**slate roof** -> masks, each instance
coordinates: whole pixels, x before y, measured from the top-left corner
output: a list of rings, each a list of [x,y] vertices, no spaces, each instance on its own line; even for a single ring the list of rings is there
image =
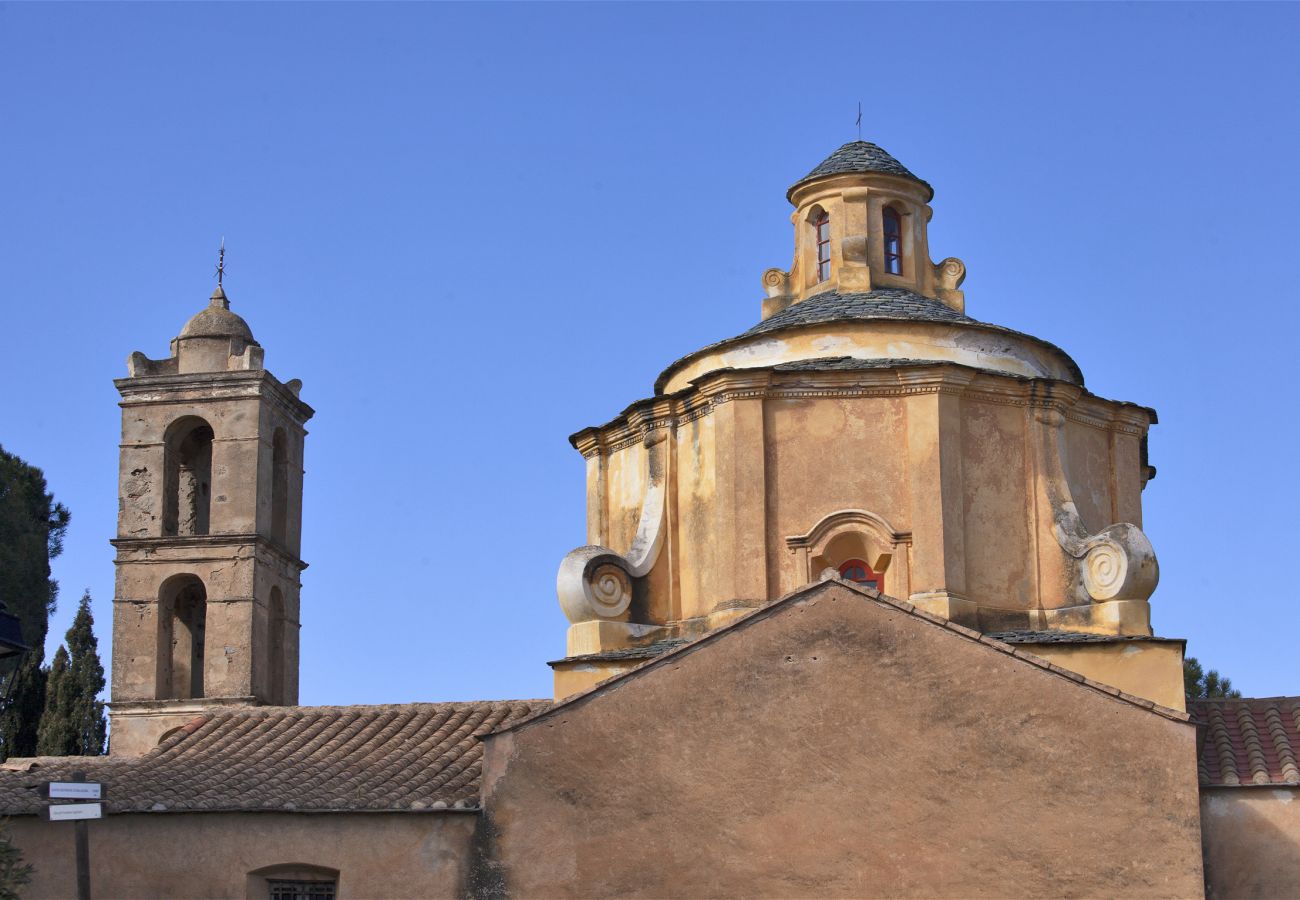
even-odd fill
[[[1018,631],[995,632],[987,633],[987,637],[1010,644],[1081,643],[1111,643],[1136,641],[1166,643],[1185,643],[1182,639],[1135,635],[1113,635],[1051,630],[1022,630]]]
[[[808,326],[832,322],[886,320],[963,324],[990,331],[1027,338],[1060,354],[1068,365],[1076,383],[1081,386],[1085,383],[1081,370],[1069,355],[1050,342],[1002,326],[984,322],[957,312],[938,300],[902,288],[881,288],[866,292],[850,292],[826,291],[794,304],[762,321],[739,335],[708,345],[674,361],[661,372],[655,383],[655,394],[661,393],[674,372],[685,363],[704,354],[749,338],[787,328]]]
[[[799,186],[813,179],[832,175],[858,173],[881,173],[903,176],[918,182],[927,188],[929,196],[933,197],[933,188],[909,170],[895,158],[876,144],[865,141],[855,141],[843,145],[789,189],[788,196]]]
[[[1189,709],[1200,730],[1201,745],[1198,769],[1201,785],[1209,786],[1300,785],[1300,697],[1277,697],[1273,698],[1239,698],[1189,701]]]
[[[622,660],[649,660],[690,642],[685,638],[669,638],[641,646],[620,648],[588,654],[567,657],[561,660],[550,661],[548,665],[553,666],[565,663]]]
[[[73,770],[85,771],[88,779],[106,784],[106,812],[265,811],[419,811],[474,808],[478,801],[482,748],[479,736],[549,707],[550,700],[526,700],[329,707],[267,707],[215,710],[164,737],[158,747],[141,757],[36,757],[24,771],[0,771],[0,815],[39,813],[44,805],[34,789],[44,781],[68,779]],[[24,766],[24,761],[13,760],[5,767]]]
[[[905,320],[981,324],[976,320],[952,309],[940,301],[901,288],[881,288],[866,292],[841,293],[837,291],[828,291],[794,304],[762,321],[745,332],[744,336],[761,334],[794,325],[807,325],[846,320]]]

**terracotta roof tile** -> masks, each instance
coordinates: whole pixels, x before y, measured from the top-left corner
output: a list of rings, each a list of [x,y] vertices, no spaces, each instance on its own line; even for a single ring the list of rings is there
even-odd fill
[[[1201,784],[1209,786],[1300,785],[1300,697],[1240,698],[1189,701],[1189,710],[1193,715],[1201,732],[1201,747],[1198,768]]]
[[[154,750],[142,757],[121,759],[112,757],[38,758],[26,763],[11,760],[9,770],[0,770],[0,814],[38,813],[43,806],[35,790],[44,781],[67,779],[74,770],[85,771],[89,780],[105,783],[107,812],[218,810],[419,810],[476,807],[483,750],[477,737],[549,707],[549,700],[528,700],[329,707],[269,707],[215,710],[167,734]]]

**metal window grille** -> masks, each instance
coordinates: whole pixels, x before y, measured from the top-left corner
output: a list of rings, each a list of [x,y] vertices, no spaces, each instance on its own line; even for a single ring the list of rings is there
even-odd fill
[[[268,879],[269,893],[270,900],[336,900],[336,882],[331,880],[286,880]]]

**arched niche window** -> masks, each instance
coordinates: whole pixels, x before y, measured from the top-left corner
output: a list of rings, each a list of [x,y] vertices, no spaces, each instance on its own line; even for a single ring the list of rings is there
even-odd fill
[[[903,270],[902,224],[900,214],[892,206],[883,208],[882,216],[885,271],[890,274],[901,275]]]
[[[168,536],[205,535],[209,533],[211,489],[213,430],[204,419],[194,416],[187,416],[173,422],[164,435],[164,494],[162,534]]]
[[[203,582],[196,576],[188,574],[172,577],[163,583],[159,595],[158,678],[158,699],[196,699],[204,696],[204,675],[206,612],[206,592]]]
[[[844,579],[878,590],[883,590],[883,580],[882,576],[873,571],[870,565],[864,560],[855,558],[842,563],[838,568],[839,573]]]
[[[276,428],[273,436],[272,447],[271,533],[273,539],[282,545],[287,544],[288,462],[287,438],[283,428]]]
[[[824,209],[818,208],[814,212],[810,220],[815,240],[817,265],[817,282],[821,283],[829,279],[831,273],[830,250],[830,217]]]
[[[336,900],[340,872],[336,869],[308,864],[290,863],[261,868],[248,874],[247,893],[248,898],[267,898],[271,900]]]
[[[285,650],[285,635],[286,631],[285,612],[283,595],[279,587],[275,586],[271,589],[268,607],[268,632],[267,651],[269,655],[267,668],[268,678],[268,699],[270,703],[280,705],[285,704],[285,673],[286,669]]]

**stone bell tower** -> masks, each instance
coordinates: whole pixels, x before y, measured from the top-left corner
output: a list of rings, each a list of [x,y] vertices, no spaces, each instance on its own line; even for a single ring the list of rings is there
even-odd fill
[[[263,367],[263,351],[245,321],[234,312],[220,283],[206,308],[194,315],[171,343],[171,356],[155,361],[136,351],[128,358],[128,377],[116,380],[123,410],[116,565],[111,712],[113,754],[132,755],[148,751],[166,731],[186,723],[205,708],[221,705],[292,705],[297,703],[300,572],[307,566],[300,558],[304,425],[314,411],[299,399],[300,381],[281,382]]]

